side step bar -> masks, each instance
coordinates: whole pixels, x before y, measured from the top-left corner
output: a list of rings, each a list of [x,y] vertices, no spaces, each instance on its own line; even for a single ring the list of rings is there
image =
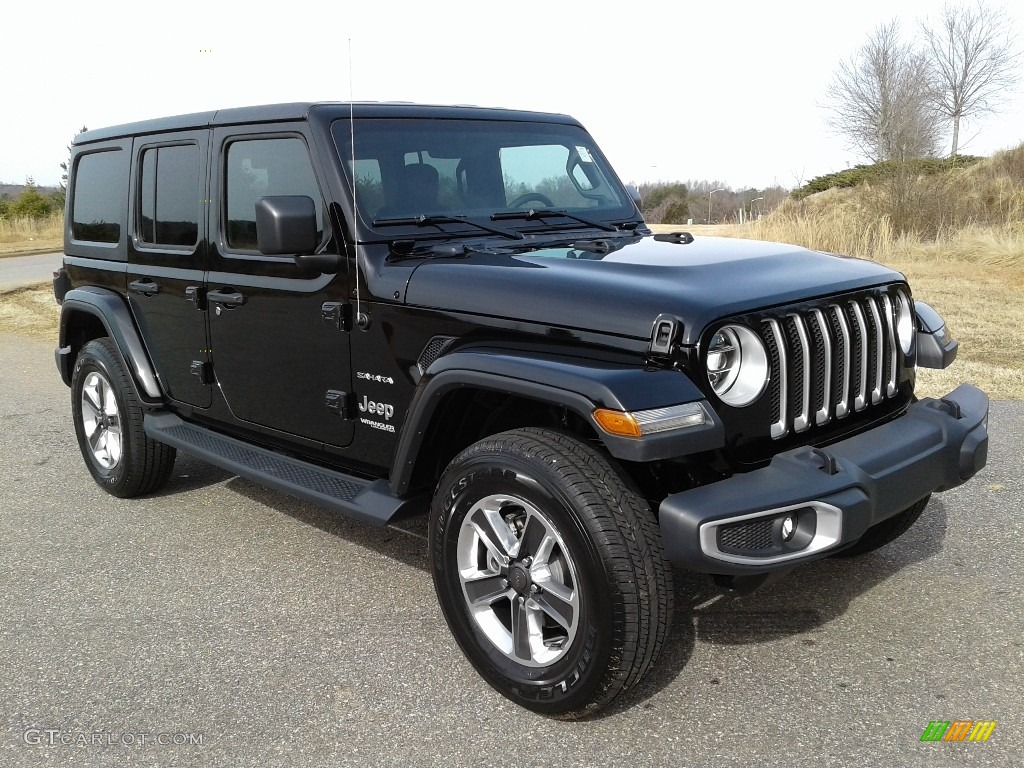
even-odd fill
[[[382,527],[397,518],[425,511],[428,503],[424,498],[398,499],[392,495],[388,482],[382,479],[371,481],[328,469],[229,437],[183,421],[176,415],[163,411],[155,411],[144,414],[144,430],[151,438],[186,452],[247,479],[331,509],[358,520]]]

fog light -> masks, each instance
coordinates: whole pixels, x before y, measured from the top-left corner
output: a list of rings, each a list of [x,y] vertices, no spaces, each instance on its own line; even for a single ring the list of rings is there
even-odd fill
[[[788,542],[792,539],[796,532],[797,524],[797,518],[795,514],[790,514],[785,517],[782,522],[781,531],[783,542]]]

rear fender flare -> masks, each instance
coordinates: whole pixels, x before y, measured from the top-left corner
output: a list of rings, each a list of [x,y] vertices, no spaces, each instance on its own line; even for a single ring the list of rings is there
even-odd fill
[[[96,287],[82,287],[68,291],[62,304],[57,362],[63,380],[69,385],[74,362],[71,353],[68,331],[75,313],[84,313],[96,317],[103,325],[108,335],[114,342],[132,375],[133,382],[140,400],[145,404],[154,405],[162,403],[164,398],[159,382],[129,310],[121,296],[113,291]]]

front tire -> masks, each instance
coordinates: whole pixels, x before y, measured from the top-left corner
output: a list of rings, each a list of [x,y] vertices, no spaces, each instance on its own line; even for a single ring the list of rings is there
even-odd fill
[[[71,383],[73,417],[77,439],[86,465],[96,482],[106,491],[117,497],[127,498],[153,492],[165,484],[172,470],[176,455],[175,449],[149,438],[143,429],[143,411],[133,388],[129,373],[117,349],[109,338],[100,338],[87,343],[77,357]]]
[[[536,712],[570,718],[591,714],[637,683],[653,666],[664,644],[671,609],[672,580],[661,545],[658,526],[648,506],[601,453],[571,436],[531,427],[491,436],[468,448],[452,461],[441,479],[431,507],[430,544],[434,584],[443,613],[461,649],[486,681],[509,699]]]

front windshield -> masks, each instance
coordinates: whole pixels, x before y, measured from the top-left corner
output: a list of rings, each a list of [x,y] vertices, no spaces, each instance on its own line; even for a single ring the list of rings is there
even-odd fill
[[[333,124],[333,135],[350,180],[355,175],[357,204],[364,222],[373,225],[422,216],[484,218],[513,211],[552,209],[573,212],[598,220],[622,220],[634,216],[633,205],[587,133],[577,126],[554,123],[449,119],[356,119],[354,163],[349,122],[341,119]],[[532,227],[581,225],[568,219],[534,219],[527,224]]]

